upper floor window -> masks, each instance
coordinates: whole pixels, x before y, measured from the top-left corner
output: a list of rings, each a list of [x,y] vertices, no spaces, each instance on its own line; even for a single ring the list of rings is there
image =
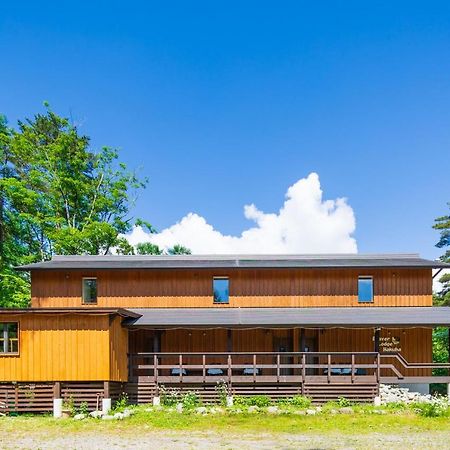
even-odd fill
[[[373,285],[373,276],[358,276],[358,303],[368,303],[373,302],[374,298]]]
[[[89,278],[87,277],[82,279],[82,300],[84,304],[96,304],[97,302],[97,279],[95,278]]]
[[[18,334],[18,322],[11,322],[1,323],[0,321],[0,354],[14,353],[18,353],[19,349]]]
[[[229,303],[229,281],[228,277],[213,277],[213,289],[214,303]]]

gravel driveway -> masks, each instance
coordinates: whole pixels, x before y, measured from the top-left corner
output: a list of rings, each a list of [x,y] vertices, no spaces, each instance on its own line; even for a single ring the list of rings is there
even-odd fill
[[[356,436],[334,434],[330,435],[308,434],[279,434],[275,435],[253,434],[231,435],[225,433],[203,432],[185,432],[142,431],[135,435],[106,432],[90,433],[83,432],[77,433],[72,432],[61,436],[51,436],[31,430],[29,433],[21,433],[17,436],[9,434],[0,436],[0,448],[5,449],[63,449],[67,450],[78,449],[150,449],[154,450],[165,449],[309,449],[427,449],[450,449],[450,432],[445,432],[386,434],[373,433]]]

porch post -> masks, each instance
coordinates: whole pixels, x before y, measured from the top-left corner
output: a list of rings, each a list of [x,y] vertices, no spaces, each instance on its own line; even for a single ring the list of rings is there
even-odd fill
[[[112,404],[110,394],[110,382],[105,380],[104,385],[104,396],[102,400],[102,411],[104,415],[107,415],[111,409],[112,408]]]
[[[375,353],[379,353],[379,351],[380,345],[379,347],[380,341],[380,332],[381,328],[377,327],[376,329],[375,327],[374,344],[374,351]]]
[[[62,416],[62,408],[63,400],[61,397],[61,383],[59,382],[55,382],[53,389],[53,417],[57,418],[61,418]]]

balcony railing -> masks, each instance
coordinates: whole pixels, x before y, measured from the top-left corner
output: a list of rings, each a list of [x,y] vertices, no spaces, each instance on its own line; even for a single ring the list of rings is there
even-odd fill
[[[413,382],[422,382],[432,378],[432,382],[450,382],[450,376],[442,377],[432,377],[432,369],[442,368],[450,370],[450,364],[410,363],[399,354],[383,354],[372,352],[256,352],[249,353],[236,352],[224,353],[135,353],[129,355],[129,379],[133,380],[153,382],[157,384],[188,383],[212,383],[223,381],[229,384],[240,383],[344,383]]]

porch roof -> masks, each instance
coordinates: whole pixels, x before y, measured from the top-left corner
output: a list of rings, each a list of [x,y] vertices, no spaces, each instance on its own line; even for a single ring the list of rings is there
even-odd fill
[[[124,324],[129,327],[137,328],[141,327],[158,329],[167,328],[194,328],[198,327],[235,328],[255,328],[259,327],[276,328],[307,327],[313,328],[336,327],[353,327],[357,328],[386,326],[393,327],[421,327],[450,326],[450,307],[325,307],[303,308],[238,308],[219,307],[215,308],[146,308],[130,309],[133,313],[141,315],[136,319],[127,319]]]

